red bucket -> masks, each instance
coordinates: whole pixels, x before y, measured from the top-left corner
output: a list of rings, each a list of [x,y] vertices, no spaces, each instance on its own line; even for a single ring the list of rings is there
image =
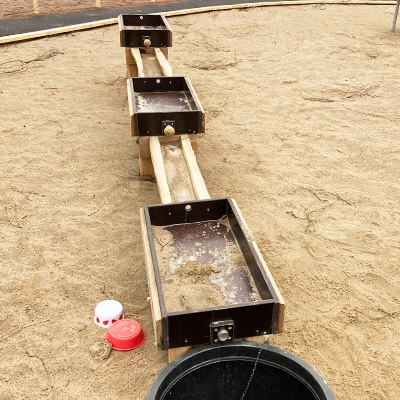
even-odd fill
[[[116,350],[125,351],[134,349],[140,346],[144,342],[145,338],[145,334],[141,326],[137,321],[129,319],[122,319],[124,320],[119,320],[112,324],[112,325],[107,332],[106,337],[106,341],[112,344],[112,348]]]

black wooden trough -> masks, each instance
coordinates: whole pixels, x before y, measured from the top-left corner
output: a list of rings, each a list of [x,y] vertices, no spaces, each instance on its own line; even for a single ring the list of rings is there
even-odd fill
[[[172,47],[172,34],[170,26],[163,15],[152,14],[142,15],[130,14],[132,15],[119,15],[120,43],[122,47]]]
[[[161,335],[157,340],[163,349],[167,349],[233,340],[237,338],[243,338],[278,333],[284,305],[279,303],[279,297],[245,229],[241,216],[230,197],[216,199],[192,201],[162,205],[144,206],[144,213],[161,313],[162,330]],[[155,236],[156,227],[162,227],[172,239],[169,245],[174,247],[179,254],[179,261],[182,266],[189,260],[194,260],[199,264],[213,265],[221,269],[217,277],[223,284],[221,291],[225,297],[224,304],[206,308],[172,311],[168,309],[163,288],[163,281],[166,277],[160,275],[159,262],[165,263],[165,250],[159,250],[159,241]],[[225,256],[227,251],[236,248],[243,260],[243,265],[235,265]],[[257,297],[253,296],[256,290]]]
[[[188,78],[184,77],[138,77],[136,78],[130,78],[130,86],[132,98],[134,125],[134,132],[135,136],[163,136],[165,127],[169,125],[173,127],[176,135],[183,134],[194,134],[203,132],[202,123],[202,108],[199,102],[192,86]]]

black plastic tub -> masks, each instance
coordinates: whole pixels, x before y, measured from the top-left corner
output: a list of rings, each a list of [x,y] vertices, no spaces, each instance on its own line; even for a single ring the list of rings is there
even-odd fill
[[[335,400],[335,396],[324,379],[307,363],[293,354],[272,346],[256,343],[233,342],[229,343],[201,347],[188,352],[171,363],[160,373],[151,386],[145,400],[265,400]]]

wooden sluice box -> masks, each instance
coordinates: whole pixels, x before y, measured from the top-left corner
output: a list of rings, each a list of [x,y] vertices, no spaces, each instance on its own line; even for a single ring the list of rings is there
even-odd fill
[[[174,134],[194,134],[203,132],[202,115],[202,108],[199,102],[196,94],[188,78],[184,77],[140,77],[136,78],[130,78],[129,84],[133,109],[134,136],[164,136],[166,127],[172,127]]]
[[[118,19],[119,23],[120,37],[120,43],[122,47],[129,47],[133,48],[146,47],[156,47],[160,48],[172,46],[172,34],[171,29],[167,21],[163,15],[146,15],[133,14],[129,15],[119,15]]]
[[[155,331],[158,346],[164,349],[205,344],[276,333],[280,332],[283,315],[283,306],[280,296],[259,252],[254,246],[241,215],[233,199],[227,198],[191,201],[161,205],[145,206],[142,210],[142,227],[148,277]]]

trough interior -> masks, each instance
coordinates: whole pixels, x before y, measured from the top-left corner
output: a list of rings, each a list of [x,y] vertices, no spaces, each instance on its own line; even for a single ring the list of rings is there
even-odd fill
[[[234,212],[234,206],[229,198],[225,198],[147,207],[151,224],[150,232],[154,246],[157,267],[159,271],[168,313],[197,308],[203,308],[248,303],[263,300],[271,300],[273,297],[261,270],[259,261]]]

